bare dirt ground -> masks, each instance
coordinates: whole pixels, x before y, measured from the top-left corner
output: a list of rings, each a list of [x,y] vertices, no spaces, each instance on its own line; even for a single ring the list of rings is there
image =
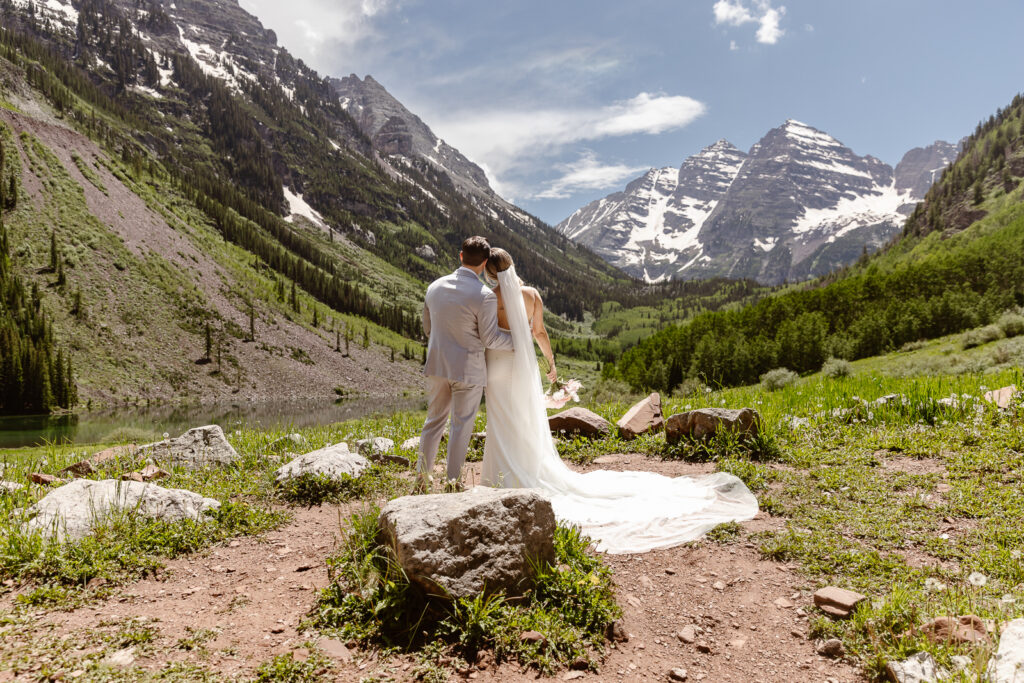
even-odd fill
[[[686,669],[689,681],[860,681],[853,665],[819,656],[807,635],[811,589],[791,566],[761,559],[754,545],[742,536],[732,543],[703,542],[647,554],[610,556],[629,640],[610,649],[599,672],[559,672],[556,680],[667,680],[670,669]],[[129,653],[134,666],[155,672],[174,662],[195,662],[226,677],[250,677],[258,665],[275,655],[292,652],[303,658],[309,636],[297,628],[314,601],[315,590],[328,584],[325,560],[340,539],[342,521],[362,503],[294,510],[294,519],[285,527],[262,538],[239,538],[196,555],[169,562],[160,576],[131,584],[100,603],[67,612],[40,613],[34,630],[88,643],[98,629],[112,634],[134,620],[156,630],[155,640]],[[356,681],[371,676],[410,681],[415,662],[409,657],[380,658],[377,653],[335,644],[337,680]],[[676,475],[710,473],[712,466],[660,460],[637,455],[604,456],[599,463],[582,469],[641,469]],[[460,675],[467,679],[512,681],[536,680],[538,675],[512,664],[484,664]],[[743,526],[748,533],[779,527],[782,522],[763,513]],[[479,479],[479,462],[467,466],[467,484]],[[687,626],[693,626],[694,642],[685,642],[676,635]],[[11,609],[9,597],[0,604],[0,610]],[[198,634],[201,645],[187,649]]]

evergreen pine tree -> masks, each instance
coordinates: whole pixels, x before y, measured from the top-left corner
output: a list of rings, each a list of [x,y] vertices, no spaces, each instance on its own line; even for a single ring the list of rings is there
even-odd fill
[[[368,349],[370,345],[370,340],[367,326],[364,326],[362,345],[364,349]]]
[[[66,284],[66,278],[63,265],[63,260],[58,260],[56,272],[57,272],[57,283],[58,287],[63,288]]]
[[[390,362],[394,363],[395,361],[395,351],[394,347],[391,347]]]
[[[6,206],[10,209],[16,208],[18,196],[17,195],[17,188],[16,179],[13,174],[10,179],[8,192],[6,196]]]
[[[319,329],[318,307],[314,305],[313,308],[313,315],[312,324],[315,329]]]
[[[55,230],[51,230],[50,249],[50,272],[56,272],[58,264],[58,250]]]
[[[291,289],[291,299],[290,301],[293,311],[298,312],[299,310],[299,304],[297,294],[297,290],[295,281],[293,279]]]
[[[249,303],[249,340],[253,342],[255,341],[255,322],[254,305],[251,300]]]
[[[208,321],[205,325],[205,353],[204,358],[207,362],[211,362],[212,344],[211,329]]]
[[[336,341],[335,352],[340,352],[340,345],[341,335],[340,328],[336,328]]]

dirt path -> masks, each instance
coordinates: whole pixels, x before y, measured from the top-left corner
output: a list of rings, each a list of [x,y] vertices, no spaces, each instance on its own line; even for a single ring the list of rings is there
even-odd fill
[[[639,555],[610,556],[629,640],[611,649],[599,673],[562,672],[558,679],[624,680],[667,680],[669,669],[685,668],[691,681],[859,681],[853,666],[816,655],[814,644],[806,638],[811,592],[792,567],[760,559],[754,544],[741,538],[734,543],[703,543]],[[340,522],[361,504],[295,510],[291,524],[260,539],[242,538],[189,557],[171,561],[160,576],[133,583],[101,603],[68,612],[40,613],[37,629],[84,642],[96,641],[96,631],[112,634],[131,626],[132,620],[154,630],[152,641],[131,651],[135,666],[155,672],[174,662],[195,663],[228,677],[250,677],[257,666],[277,654],[300,650],[308,638],[296,629],[314,601],[315,590],[328,584],[325,560],[340,538]],[[411,679],[412,659],[400,657],[378,662],[376,653],[353,650],[338,659],[338,680],[358,680],[372,674],[402,680]],[[643,469],[674,475],[710,472],[713,466],[661,461],[637,455],[607,456],[586,469]],[[536,674],[507,664],[471,671],[467,677],[478,680],[536,680]],[[743,526],[751,532],[778,527],[782,521],[763,514]],[[684,642],[676,635],[687,626],[694,626],[694,643]],[[479,463],[472,463],[466,480],[479,479]]]

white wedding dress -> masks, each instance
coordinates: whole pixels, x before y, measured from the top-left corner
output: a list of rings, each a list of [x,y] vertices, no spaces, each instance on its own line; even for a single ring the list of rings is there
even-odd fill
[[[675,546],[696,539],[722,522],[750,520],[758,511],[758,502],[739,478],[725,473],[694,477],[671,478],[648,472],[618,472],[601,470],[582,474],[571,471],[560,458],[551,436],[531,331],[519,280],[512,267],[498,275],[515,352],[488,350],[486,398],[487,434],[482,470],[482,483],[496,488],[533,488],[549,499],[559,522],[577,526],[595,542],[598,550],[613,554],[636,553]]]

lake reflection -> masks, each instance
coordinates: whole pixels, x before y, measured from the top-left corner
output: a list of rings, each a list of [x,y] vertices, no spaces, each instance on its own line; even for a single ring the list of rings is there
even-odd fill
[[[240,427],[271,429],[289,427],[299,428],[332,423],[374,415],[425,409],[424,397],[406,398],[378,398],[351,399],[336,402],[329,399],[240,402],[205,405],[169,405],[133,408],[109,412],[85,412],[73,415],[0,417],[0,449],[40,445],[49,442],[85,444],[102,442],[113,438],[122,439],[127,435],[158,439],[165,431],[174,437],[192,427],[216,423],[227,431]]]

